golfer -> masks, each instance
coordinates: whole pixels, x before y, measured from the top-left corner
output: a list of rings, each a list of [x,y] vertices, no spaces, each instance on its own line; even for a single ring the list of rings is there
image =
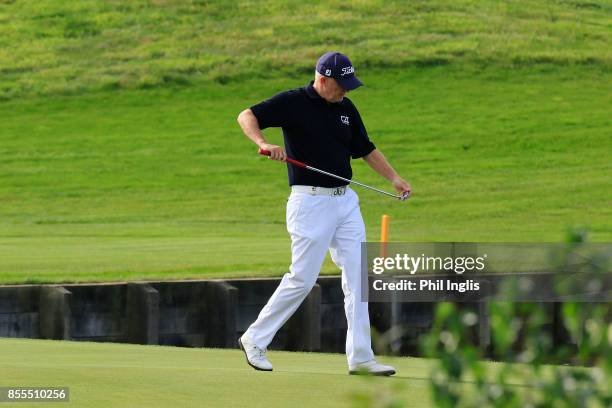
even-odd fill
[[[287,163],[289,183],[291,190],[286,209],[287,229],[291,237],[292,260],[289,273],[285,274],[276,290],[253,323],[238,341],[246,356],[248,364],[257,370],[272,371],[272,365],[266,356],[266,350],[276,333],[297,309],[315,284],[328,248],[334,263],[342,270],[342,285],[347,323],[346,350],[350,374],[364,371],[377,375],[393,375],[395,368],[376,363],[371,346],[368,304],[360,300],[361,243],[366,241],[364,221],[361,216],[357,194],[343,181]],[[271,152],[270,159],[282,161],[289,157],[348,179],[352,178],[351,159],[363,158],[372,169],[391,182],[399,194],[411,194],[411,186],[394,171],[385,158],[370,140],[357,108],[345,95],[362,85],[349,58],[339,52],[328,52],[318,59],[314,80],[304,87],[282,92],[240,113],[238,122],[246,136],[261,148]],[[261,130],[270,127],[282,127],[285,149],[267,142]]]

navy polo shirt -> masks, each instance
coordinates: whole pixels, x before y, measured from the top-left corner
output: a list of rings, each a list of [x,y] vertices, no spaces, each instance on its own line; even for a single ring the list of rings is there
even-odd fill
[[[369,139],[364,125],[357,109],[346,95],[340,103],[329,103],[315,91],[312,80],[309,85],[280,93],[250,108],[258,121],[260,129],[271,127],[281,127],[284,137],[285,149],[289,157],[325,171],[350,179],[353,177],[349,159],[366,156],[374,150],[375,146]],[[339,187],[348,183],[325,175],[292,165],[288,163],[289,185],[304,185],[326,187]]]

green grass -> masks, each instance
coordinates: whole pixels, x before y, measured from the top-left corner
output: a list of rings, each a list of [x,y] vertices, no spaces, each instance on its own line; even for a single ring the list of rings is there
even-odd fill
[[[0,1],[0,224],[0,283],[69,282],[257,276],[279,276],[288,269],[290,244],[284,225],[284,205],[288,191],[284,166],[260,158],[234,122],[239,111],[279,91],[303,85],[311,78],[315,58],[327,49],[340,49],[350,54],[366,86],[351,94],[375,143],[414,188],[414,199],[401,204],[367,191],[359,191],[369,239],[377,241],[381,214],[390,214],[392,241],[559,242],[569,227],[588,227],[591,241],[606,242],[612,239],[612,212],[609,152],[612,146],[610,38],[611,2],[541,2],[435,1],[402,3],[365,1],[348,4],[267,2],[264,8],[248,2],[160,1],[143,2]],[[391,187],[360,160],[354,162],[354,179],[383,188]],[[278,129],[265,132],[273,143],[282,141]],[[322,273],[338,273],[328,259]]]
[[[26,95],[72,94],[104,89],[163,87],[174,84],[185,85],[214,81],[219,83],[238,82],[254,76],[263,79],[289,75],[294,77],[312,71],[312,61],[329,48],[339,48],[355,58],[358,69],[440,65],[464,62],[486,65],[520,66],[547,63],[566,65],[597,65],[611,63],[610,30],[612,23],[612,3],[608,0],[537,1],[521,0],[506,2],[483,0],[452,0],[384,1],[380,0],[305,2],[299,0],[258,2],[248,1],[165,0],[99,1],[42,0],[34,2],[22,0],[2,0],[0,4],[0,98],[11,99]]]
[[[279,90],[307,82],[308,75],[300,80],[252,81],[239,85],[212,85],[191,88],[96,93],[78,97],[53,97],[0,103],[0,116],[5,119],[0,130],[0,282],[8,283],[281,275],[289,264],[289,241],[284,225],[284,206],[287,193],[285,168],[257,155],[255,147],[242,135],[234,119],[241,109]],[[589,227],[592,240],[603,242],[612,238],[610,163],[604,152],[610,151],[612,126],[608,111],[612,98],[603,83],[610,82],[611,76],[596,69],[544,67],[515,70],[484,69],[476,73],[453,67],[363,73],[364,81],[372,85],[351,95],[361,110],[373,140],[399,172],[414,185],[414,198],[403,204],[367,191],[359,191],[370,240],[377,240],[381,213],[390,214],[392,241],[516,241],[523,242],[562,241],[566,228],[577,225]],[[354,162],[355,179],[383,188],[391,188],[359,160]],[[280,142],[280,131],[269,130],[269,139]],[[336,273],[328,261],[323,272]]]
[[[386,389],[401,382],[407,387],[405,397],[410,397],[410,406],[430,407],[428,387],[430,361],[414,358],[384,358],[385,362],[395,364],[398,371],[396,378],[371,379],[347,375],[346,356],[339,354],[271,352],[269,357],[275,366],[273,373],[257,372],[248,366],[241,351],[237,350],[174,348],[170,347],[12,339],[0,339],[0,359],[2,363],[0,382],[3,386],[70,386],[70,405],[76,407],[131,407],[135,406],[160,407],[191,407],[195,406],[216,407],[285,407],[292,403],[301,405],[307,400],[309,406],[326,407],[351,407],[352,395],[381,388]]]
[[[395,395],[412,407],[430,407],[429,374],[433,361],[416,358],[383,358],[379,360],[396,367],[397,375],[390,378],[369,378],[348,375],[345,356],[340,354],[304,353],[272,351],[268,356],[275,366],[272,373],[257,372],[248,366],[240,350],[196,349],[102,343],[51,341],[22,339],[0,339],[0,359],[2,366],[0,373],[0,385],[5,386],[70,387],[70,407],[177,407],[285,407],[291,405],[325,407],[353,407],[356,395],[371,394],[383,399],[385,395]],[[26,403],[12,404],[3,403],[3,407],[17,406],[24,407],[39,405]],[[498,364],[488,363],[487,368],[495,369]],[[391,394],[398,386],[401,391]]]

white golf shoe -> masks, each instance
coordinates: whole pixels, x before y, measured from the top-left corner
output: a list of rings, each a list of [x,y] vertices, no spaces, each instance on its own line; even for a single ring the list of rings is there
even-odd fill
[[[248,364],[252,367],[257,370],[264,371],[272,371],[273,369],[272,365],[266,356],[266,350],[258,347],[247,337],[243,335],[243,336],[238,339],[238,343],[241,349],[245,354],[246,359]]]
[[[374,360],[349,366],[349,374],[353,375],[356,374],[360,374],[382,376],[390,376],[396,373],[394,367],[386,365],[380,364]]]

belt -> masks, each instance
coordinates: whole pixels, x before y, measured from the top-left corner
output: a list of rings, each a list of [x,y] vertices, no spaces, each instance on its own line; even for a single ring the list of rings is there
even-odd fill
[[[307,193],[313,195],[320,195],[341,196],[346,194],[347,186],[336,187],[332,188],[321,187],[300,185],[294,185],[291,187],[293,192]]]

